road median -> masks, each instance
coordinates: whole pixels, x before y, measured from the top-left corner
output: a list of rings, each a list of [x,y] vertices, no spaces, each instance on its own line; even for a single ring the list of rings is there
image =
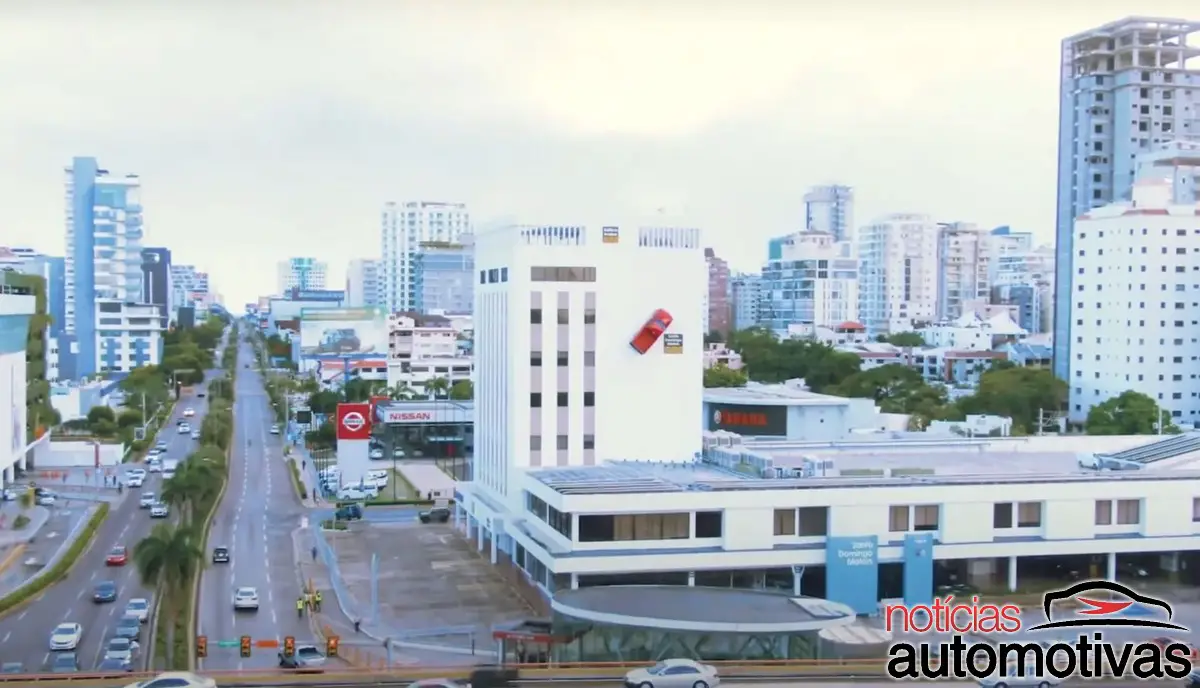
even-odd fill
[[[54,585],[67,577],[74,566],[91,547],[100,528],[108,516],[110,509],[109,503],[101,502],[92,514],[81,522],[51,559],[50,563],[12,592],[0,599],[0,618],[24,606]]]

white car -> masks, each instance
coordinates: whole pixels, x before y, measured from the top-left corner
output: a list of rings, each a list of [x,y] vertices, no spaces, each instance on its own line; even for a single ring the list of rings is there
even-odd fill
[[[139,488],[143,486],[145,478],[145,476],[141,474],[130,474],[126,480],[126,486]]]
[[[348,487],[342,489],[337,492],[336,497],[339,501],[358,501],[367,500],[375,495],[354,487]]]
[[[369,451],[369,459],[376,460],[380,460],[384,458],[384,453],[381,449],[375,448]]]
[[[153,505],[150,509],[150,518],[167,518],[169,515],[169,509],[167,505],[161,502]]]
[[[200,440],[201,436],[199,432],[195,431],[194,430],[191,434],[191,439],[194,440]]]
[[[279,435],[280,433],[280,429],[279,425],[276,424],[271,426],[270,430],[270,434],[273,435]]]
[[[191,434],[191,429],[190,425],[186,424],[181,424],[178,428],[178,434]]]
[[[38,506],[54,506],[56,502],[56,496],[52,493],[47,492],[38,497],[36,501]]]
[[[149,679],[143,679],[129,684],[124,688],[217,688],[215,679],[207,678],[188,672],[166,672]]]
[[[257,611],[259,607],[259,601],[258,594],[255,588],[251,587],[240,587],[235,593],[233,600],[233,606],[235,610],[248,610]]]
[[[109,660],[114,660],[126,662],[132,662],[136,654],[140,647],[137,642],[127,638],[115,637],[109,640],[106,646],[104,655],[104,659]]]
[[[133,598],[128,601],[123,615],[136,617],[142,623],[146,623],[149,617],[149,613],[150,609],[148,600],[144,598]]]
[[[662,660],[652,667],[632,670],[625,675],[625,685],[641,688],[714,688],[721,683],[715,667],[688,659],[676,659]]]
[[[76,650],[81,640],[82,634],[82,626],[77,623],[66,622],[58,625],[51,633],[49,644],[50,651],[72,651]]]
[[[186,408],[183,412],[183,416],[186,417],[192,417],[196,414],[195,413],[194,409],[190,408]]]
[[[147,466],[149,473],[162,473],[162,464],[160,459],[153,458],[147,462]]]
[[[157,496],[151,492],[143,492],[139,499],[139,504],[140,508],[147,509],[151,508],[158,503]]]

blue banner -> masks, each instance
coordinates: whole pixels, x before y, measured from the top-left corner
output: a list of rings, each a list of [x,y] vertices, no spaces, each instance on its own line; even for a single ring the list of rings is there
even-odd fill
[[[295,301],[343,302],[345,299],[345,292],[338,290],[302,290],[293,288],[288,295],[288,300]]]
[[[847,605],[859,615],[878,613],[878,536],[872,536],[828,537],[826,549],[826,599]]]
[[[927,605],[932,603],[934,590],[933,579],[933,538],[931,533],[915,533],[906,535],[904,543],[903,584],[903,596],[905,605],[911,607],[915,605]]]

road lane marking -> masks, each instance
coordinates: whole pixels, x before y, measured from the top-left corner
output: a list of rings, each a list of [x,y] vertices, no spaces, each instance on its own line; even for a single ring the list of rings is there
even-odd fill
[[[22,611],[20,615],[17,618],[18,621],[24,619],[28,612],[28,608],[27,610]]]
[[[77,600],[81,599],[84,594],[85,590],[84,589],[80,589],[77,594],[76,597]]]

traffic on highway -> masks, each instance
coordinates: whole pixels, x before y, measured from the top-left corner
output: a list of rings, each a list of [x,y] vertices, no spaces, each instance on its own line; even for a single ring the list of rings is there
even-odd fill
[[[19,610],[14,610],[0,620],[0,657],[6,673],[21,674],[134,670],[146,666],[143,645],[148,640],[155,599],[154,591],[143,586],[131,557],[134,546],[149,533],[157,519],[171,516],[158,499],[163,479],[162,466],[169,461],[182,461],[198,447],[190,429],[202,421],[207,406],[200,387],[179,399],[171,417],[159,433],[157,444],[145,466],[123,468],[118,478],[124,487],[90,546],[66,577]]]

